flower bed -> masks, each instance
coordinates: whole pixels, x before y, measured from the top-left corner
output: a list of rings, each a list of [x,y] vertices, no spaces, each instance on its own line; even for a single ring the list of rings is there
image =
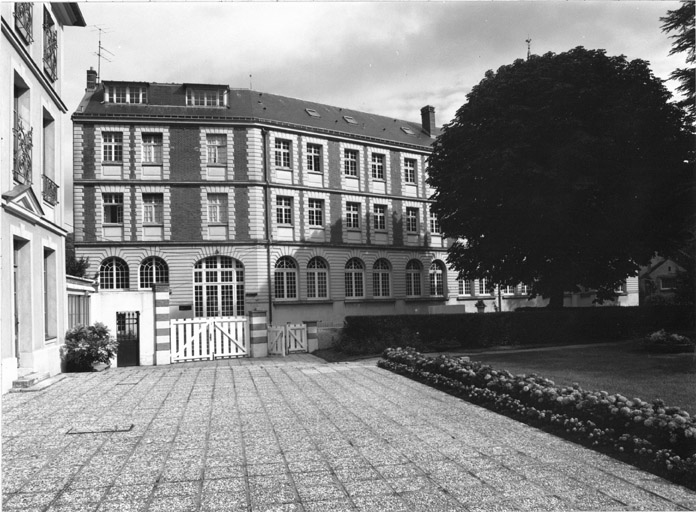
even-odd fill
[[[694,341],[687,337],[674,333],[668,333],[663,329],[652,333],[643,340],[643,346],[647,351],[657,353],[683,353],[694,352],[695,346]]]
[[[602,451],[688,487],[696,489],[696,423],[687,412],[678,408],[665,406],[661,399],[650,403],[637,398],[629,399],[619,394],[610,394],[604,391],[586,391],[578,386],[558,387],[554,382],[534,374],[516,376],[477,362],[469,362],[461,358],[441,356],[427,357],[410,348],[386,349],[379,366],[449,392],[455,395]]]

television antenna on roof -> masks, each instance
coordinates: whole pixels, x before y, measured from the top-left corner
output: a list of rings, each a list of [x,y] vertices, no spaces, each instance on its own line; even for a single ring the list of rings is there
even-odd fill
[[[112,62],[112,60],[102,54],[105,52],[113,57],[114,54],[102,46],[102,42],[101,41],[102,37],[102,33],[111,33],[100,26],[96,25],[93,25],[99,33],[98,46],[98,52],[93,53],[98,56],[98,62],[97,79],[99,83],[101,80],[101,74],[100,70],[101,66],[101,60],[103,59],[108,62]]]
[[[525,41],[527,44],[527,60],[529,60],[531,55],[531,43],[532,39],[528,36],[528,37]]]

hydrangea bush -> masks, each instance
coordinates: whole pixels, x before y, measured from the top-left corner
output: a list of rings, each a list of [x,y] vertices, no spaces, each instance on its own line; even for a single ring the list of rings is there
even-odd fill
[[[98,322],[91,326],[78,325],[66,332],[65,343],[61,348],[61,356],[66,366],[66,372],[86,372],[93,371],[94,364],[99,363],[109,364],[112,358],[117,354],[118,342],[110,335],[108,327]]]
[[[694,351],[695,342],[688,337],[673,333],[669,333],[663,329],[653,332],[644,339],[643,344],[648,350],[664,352],[689,352]]]
[[[667,407],[661,399],[650,403],[637,398],[628,398],[620,394],[610,394],[605,391],[586,391],[576,384],[569,386],[556,386],[554,382],[534,374],[516,376],[504,370],[496,370],[490,366],[460,358],[443,356],[427,357],[410,348],[392,348],[385,351],[379,366],[445,390],[473,402],[551,430],[562,433],[565,437],[619,456],[639,466],[665,476],[679,483],[696,489],[696,423],[689,413],[676,407]]]

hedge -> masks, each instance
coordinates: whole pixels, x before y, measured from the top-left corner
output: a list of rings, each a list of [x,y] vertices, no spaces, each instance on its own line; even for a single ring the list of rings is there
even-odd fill
[[[411,346],[421,350],[444,347],[470,349],[497,346],[533,346],[574,344],[620,340],[643,336],[655,330],[688,331],[694,328],[694,309],[686,306],[657,306],[653,307],[601,307],[550,309],[546,308],[526,308],[511,312],[479,314],[475,313],[453,314],[373,316],[348,316],[335,348],[349,354],[374,354],[392,346]]]
[[[696,490],[696,423],[687,411],[665,405],[662,399],[649,403],[638,398],[628,398],[619,394],[610,394],[605,391],[587,391],[577,385],[562,387],[549,380],[534,374],[516,376],[504,370],[496,370],[490,366],[461,358],[442,356],[434,358],[425,356],[410,348],[386,349],[378,366],[419,381],[493,410],[606,453]]]

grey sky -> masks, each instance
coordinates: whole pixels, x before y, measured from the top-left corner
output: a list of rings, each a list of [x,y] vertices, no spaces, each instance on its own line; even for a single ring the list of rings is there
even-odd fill
[[[104,80],[137,80],[157,82],[190,82],[227,84],[234,88],[249,88],[249,74],[253,75],[253,89],[415,121],[420,120],[419,108],[429,103],[435,107],[438,125],[450,121],[472,87],[481,80],[485,72],[526,56],[526,37],[532,37],[532,53],[561,52],[577,46],[606,49],[608,54],[648,60],[655,74],[665,80],[673,69],[683,64],[683,56],[669,57],[670,39],[661,31],[659,17],[680,5],[676,1],[563,1],[462,2],[278,2],[166,2],[136,3],[89,2],[79,4],[89,28],[68,28],[65,48],[66,80],[63,97],[72,113],[84,93],[86,69],[97,66],[98,33],[91,25],[104,27],[103,46],[113,53],[112,62],[102,61],[101,73]]]

